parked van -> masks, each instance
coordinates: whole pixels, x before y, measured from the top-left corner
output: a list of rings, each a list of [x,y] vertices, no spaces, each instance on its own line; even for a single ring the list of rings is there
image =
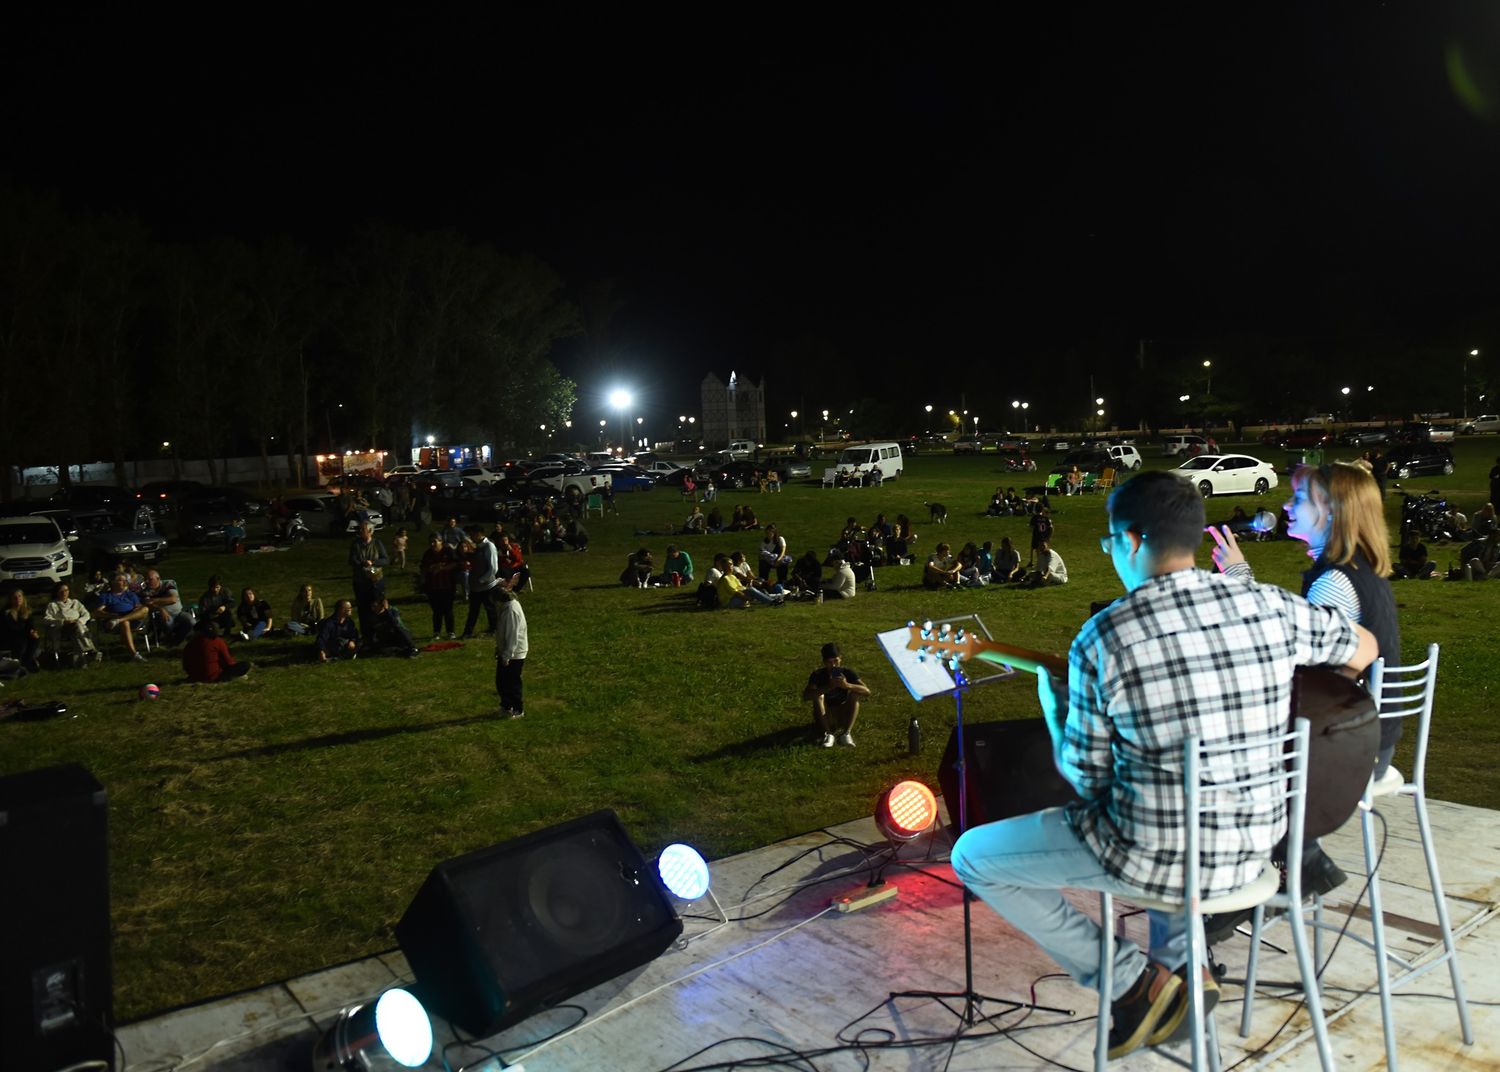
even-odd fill
[[[1166,436],[1163,440],[1163,456],[1171,457],[1183,454],[1193,454],[1195,446],[1200,452],[1206,448],[1207,442],[1203,436],[1187,434]]]
[[[754,457],[758,446],[753,440],[743,439],[732,439],[723,453],[732,460],[747,459]]]
[[[882,480],[893,480],[899,478],[903,471],[903,458],[899,442],[876,442],[845,448],[840,454],[837,465],[838,471],[859,473],[867,477],[872,471],[879,470]]]

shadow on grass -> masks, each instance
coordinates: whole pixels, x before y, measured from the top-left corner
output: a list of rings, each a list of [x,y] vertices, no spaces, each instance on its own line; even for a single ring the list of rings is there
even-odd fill
[[[799,745],[811,746],[815,739],[810,717],[807,724],[782,728],[750,739],[729,743],[714,751],[687,757],[694,762],[705,762],[723,759],[747,759],[772,750],[782,750]]]
[[[208,758],[205,762],[260,758],[290,753],[362,743],[400,735],[425,733],[445,729],[482,723],[508,721],[498,713],[486,714],[450,719],[437,722],[370,728],[314,737],[251,748]]]

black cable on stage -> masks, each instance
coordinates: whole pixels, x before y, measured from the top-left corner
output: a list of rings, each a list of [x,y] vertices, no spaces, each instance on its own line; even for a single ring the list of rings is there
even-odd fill
[[[444,1020],[454,1039],[442,1047],[440,1056],[446,1072],[455,1072],[448,1060],[448,1050],[454,1047],[463,1046],[477,1050],[498,1061],[502,1069],[509,1067],[503,1055],[506,1052],[543,1045],[562,1034],[580,1025],[588,1016],[588,1010],[579,1005],[569,1003],[550,1006],[542,1012],[549,1012],[562,1009],[575,1011],[580,1015],[570,1023],[560,1026],[541,1038],[498,1050],[484,1044],[476,1039],[466,1039],[451,1021]],[[459,1072],[468,1066],[460,1066]]]

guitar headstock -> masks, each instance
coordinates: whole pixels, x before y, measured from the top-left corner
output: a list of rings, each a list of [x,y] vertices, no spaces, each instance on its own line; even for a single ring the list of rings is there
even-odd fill
[[[953,665],[977,655],[982,648],[984,638],[961,629],[955,630],[949,622],[937,627],[929,620],[920,625],[913,622],[908,622],[909,634],[907,649],[919,652],[919,660],[929,656],[949,661]]]

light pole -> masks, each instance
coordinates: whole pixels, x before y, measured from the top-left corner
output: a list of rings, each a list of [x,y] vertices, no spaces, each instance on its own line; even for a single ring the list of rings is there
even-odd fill
[[[1212,371],[1211,373],[1212,364],[1211,360],[1205,359],[1202,363],[1203,367],[1207,370],[1206,377],[1206,396],[1211,398],[1212,392]]]
[[[820,443],[826,442],[826,425],[828,418],[830,412],[826,409],[822,409],[822,423],[820,426]]]
[[[606,445],[606,436],[607,420],[602,418],[599,422],[600,428],[600,444],[602,448]]]
[[[930,434],[930,427],[931,413],[934,407],[930,404],[925,405],[926,419],[924,434]]]
[[[1467,373],[1468,363],[1466,358],[1463,363],[1463,418],[1466,422],[1468,418],[1468,409],[1467,405],[1468,393]],[[1478,357],[1480,352],[1477,348],[1473,348],[1468,353],[1467,357]]]
[[[1029,401],[1013,400],[1011,404],[1013,409],[1021,418],[1021,431],[1025,432],[1030,430],[1028,421]]]
[[[621,423],[621,451],[628,436],[625,412],[633,403],[633,396],[629,391],[622,389],[614,389],[609,398],[610,404],[617,409]]]
[[[644,434],[643,425],[644,417],[637,416],[636,421],[638,427],[637,436],[637,446],[646,446],[646,438]]]

